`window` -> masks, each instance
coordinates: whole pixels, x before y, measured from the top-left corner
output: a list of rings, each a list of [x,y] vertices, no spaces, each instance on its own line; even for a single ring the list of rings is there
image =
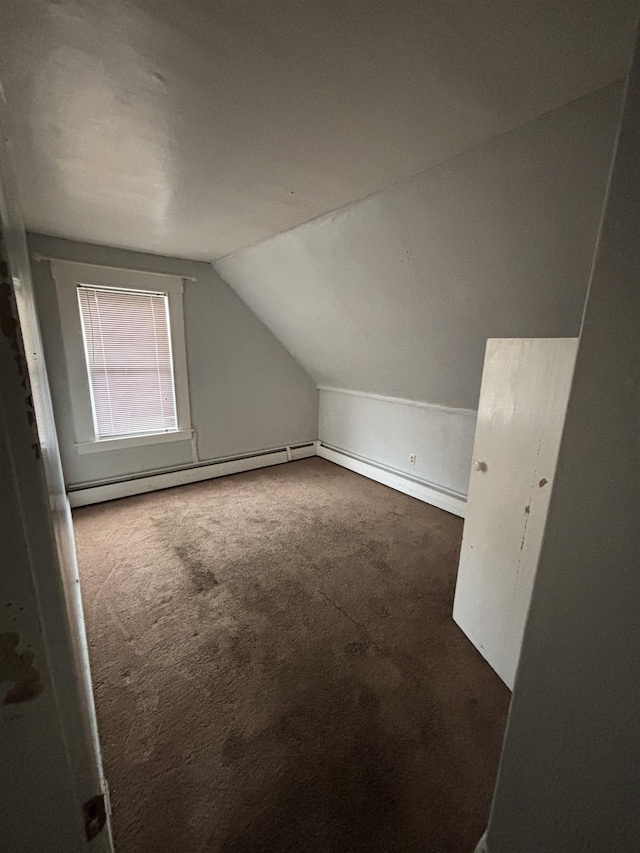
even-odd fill
[[[177,430],[177,420],[169,325],[167,294],[102,288],[80,285],[78,291],[87,366],[90,384],[95,431],[98,438]]]
[[[182,308],[183,281],[177,277],[99,267],[52,260],[52,270],[56,281],[78,452],[83,453],[158,442],[191,439]]]

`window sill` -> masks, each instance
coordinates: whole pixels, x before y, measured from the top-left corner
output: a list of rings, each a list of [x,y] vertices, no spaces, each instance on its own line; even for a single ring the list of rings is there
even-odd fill
[[[193,433],[193,429],[182,429],[177,431],[110,438],[75,444],[78,454],[87,454],[96,452],[120,450],[125,448],[177,441],[191,440]]]

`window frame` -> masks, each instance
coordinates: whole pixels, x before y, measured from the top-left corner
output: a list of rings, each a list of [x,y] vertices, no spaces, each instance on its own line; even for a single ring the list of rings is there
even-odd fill
[[[77,453],[82,454],[174,441],[191,440],[193,433],[191,425],[183,304],[184,280],[178,276],[104,267],[61,260],[51,260],[51,269],[56,287],[72,412],[75,429]],[[128,290],[148,291],[167,294],[170,338],[172,352],[177,422],[177,430],[100,438],[96,434],[90,384],[77,288],[83,285]]]

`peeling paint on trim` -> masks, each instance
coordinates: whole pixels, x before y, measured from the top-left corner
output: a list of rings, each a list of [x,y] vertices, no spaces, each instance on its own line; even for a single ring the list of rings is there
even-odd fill
[[[10,683],[11,685],[2,700],[3,705],[18,704],[36,699],[44,691],[40,671],[33,665],[34,655],[28,648],[19,653],[20,635],[16,632],[5,632],[0,635],[0,684]]]

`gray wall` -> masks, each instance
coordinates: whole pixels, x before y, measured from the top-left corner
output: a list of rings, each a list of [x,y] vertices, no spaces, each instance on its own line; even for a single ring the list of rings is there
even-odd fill
[[[640,568],[640,58],[636,55],[595,266],[591,283],[543,545],[522,650],[487,841],[489,853],[634,853],[640,849],[640,655],[639,650]]]
[[[192,423],[197,435],[198,453],[201,461],[313,440],[317,437],[317,392],[315,383],[266,328],[207,264],[125,251],[107,247],[78,243],[37,235],[29,235],[30,251],[70,260],[151,270],[196,277],[196,282],[185,282],[184,312]],[[48,262],[34,261],[32,267],[66,481],[69,486],[190,464],[193,458],[189,440],[82,455],[77,454],[55,287]]]
[[[622,87],[618,82],[492,140],[379,194],[215,262],[216,269],[320,384],[456,407],[477,407],[485,343],[488,337],[574,336],[578,333],[619,111]]]

